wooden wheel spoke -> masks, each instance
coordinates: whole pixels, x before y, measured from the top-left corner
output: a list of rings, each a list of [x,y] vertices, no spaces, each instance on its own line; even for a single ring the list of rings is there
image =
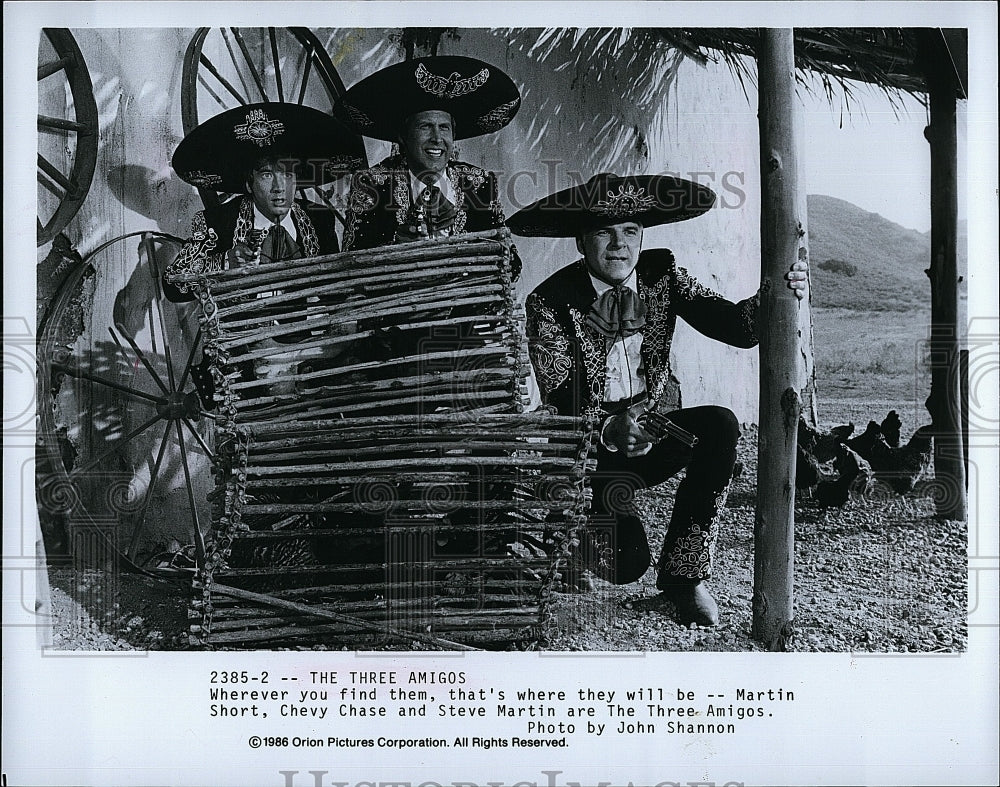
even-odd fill
[[[240,105],[246,105],[248,102],[217,69],[208,56],[202,53],[200,57],[200,61],[206,68],[233,97],[237,100]]]
[[[64,200],[66,196],[66,191],[62,189],[42,172],[37,173],[37,182],[41,185],[51,194],[61,200]],[[40,228],[42,225],[40,220],[37,220]]]
[[[275,74],[275,79],[278,97],[278,102],[284,102],[284,95],[281,74],[277,42],[275,28],[269,26],[268,31]]]
[[[141,362],[164,393],[169,395],[171,392],[164,383],[158,374],[137,344],[119,324],[118,330],[123,335],[138,359]],[[109,331],[117,344],[121,347],[116,335],[115,330],[109,327]]]
[[[193,360],[196,352],[200,344],[202,333],[202,329],[199,327],[190,349],[177,389],[183,391],[193,365]]]
[[[52,368],[57,371],[62,372],[72,377],[84,379],[124,393],[136,399],[147,401],[160,405],[166,403],[165,399],[103,377],[75,366],[57,363],[53,363]]]
[[[305,50],[305,61],[302,70],[302,77],[297,102],[300,106],[303,104],[310,74],[311,74],[312,65],[314,60],[314,54],[311,47]]]
[[[128,365],[132,362],[127,351],[126,351],[124,346],[117,337],[113,330],[109,329],[109,331],[119,351],[121,357],[120,361]]]
[[[234,27],[230,29],[241,51],[257,87],[262,97],[263,101],[269,101],[269,97],[265,89],[262,78],[255,65],[249,51],[245,41],[239,29]]]
[[[74,193],[77,189],[77,185],[69,177],[65,175],[54,165],[39,153],[37,156],[37,164],[44,174],[53,180],[57,184],[62,187],[68,196]]]
[[[87,472],[97,466],[121,447],[126,444],[161,419],[158,413],[116,441],[96,458],[90,461],[81,467],[75,468],[68,474],[72,477],[80,475]]]
[[[287,84],[289,96],[295,95],[298,88],[301,92],[305,84],[303,76],[303,69],[304,63],[310,58],[310,47],[307,45],[302,45],[295,54],[295,60],[294,64],[289,64],[291,53],[286,53],[286,70],[290,70],[292,75]],[[301,84],[296,80],[303,79]]]
[[[205,547],[202,536],[196,501],[191,479],[191,474],[187,458],[187,454],[180,421],[175,421],[175,425],[178,439],[187,492],[193,523],[196,558],[198,566],[204,566]]]
[[[73,61],[71,57],[67,56],[63,56],[55,60],[44,63],[38,66],[37,75],[37,80],[40,81],[54,74],[67,68]]]
[[[89,129],[89,124],[80,122],[73,120],[48,116],[39,114],[37,118],[37,125],[39,130],[48,129],[55,129],[78,132],[78,133]]]
[[[221,33],[235,71],[239,79],[245,95],[249,98],[251,91],[250,86],[248,85],[244,75],[243,70],[240,66],[229,35],[226,28],[220,28]]]
[[[189,431],[199,444],[207,457],[214,463],[216,458],[214,453],[205,441],[193,423],[188,418],[184,418],[183,421]]]
[[[217,93],[207,81],[203,74],[199,73],[197,78],[199,83],[212,97],[223,110],[230,108],[225,99]]]
[[[36,242],[39,247],[50,241],[69,223],[79,210],[92,182],[97,160],[98,134],[98,112],[92,83],[85,59],[70,30],[58,28],[43,28],[43,37],[49,44],[41,47],[37,75],[39,81],[56,76],[50,83],[53,90],[40,91],[37,119],[38,134],[66,136],[76,134],[76,147],[66,156],[67,160],[60,168],[39,154],[38,159],[39,207],[45,214],[39,215]],[[67,106],[72,106],[72,117],[63,117]],[[53,203],[44,192],[49,192],[56,200],[54,209],[49,212]]]
[[[172,391],[180,390],[175,385],[175,378],[171,351],[163,306],[165,300],[162,289],[162,285],[155,256],[155,249],[151,237],[148,233],[143,235],[141,243],[146,253],[150,271],[152,275],[156,304],[156,308],[161,335],[170,389]]]
[[[140,539],[144,531],[145,516],[155,488],[170,433],[169,423],[167,423],[160,444],[142,504],[135,518],[136,524],[126,552],[127,557],[134,558]]]

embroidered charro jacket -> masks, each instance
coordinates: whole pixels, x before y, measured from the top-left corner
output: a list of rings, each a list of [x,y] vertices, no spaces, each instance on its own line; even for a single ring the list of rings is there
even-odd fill
[[[582,259],[554,273],[530,294],[526,303],[529,350],[543,402],[564,414],[586,414],[600,418],[605,395],[607,353],[605,337],[585,324],[585,318],[597,295]],[[684,268],[677,266],[672,253],[666,249],[653,249],[641,252],[636,270],[638,294],[648,308],[640,352],[650,400],[663,413],[681,407],[679,385],[670,368],[670,350],[678,316],[704,335],[735,347],[750,348],[758,343],[756,324],[759,302],[757,294],[736,304],[700,284]]]
[[[189,287],[183,283],[175,285],[169,281],[171,276],[180,273],[211,273],[227,268],[225,254],[236,245],[246,242],[248,234],[254,228],[254,214],[252,197],[242,196],[197,212],[192,221],[191,237],[186,241],[176,259],[166,269],[164,277],[164,294],[172,301],[186,301],[195,298]],[[295,202],[290,210],[298,235],[298,241],[304,257],[335,253],[339,251],[334,215],[330,210]]]
[[[405,226],[412,204],[410,188],[410,175],[402,153],[388,158],[371,168],[356,172],[352,180],[344,236],[344,251],[379,247],[397,242],[397,230]],[[447,164],[445,175],[449,179],[454,196],[456,213],[449,235],[499,228],[505,224],[504,212],[499,201],[496,177],[493,173],[465,162],[453,161]]]

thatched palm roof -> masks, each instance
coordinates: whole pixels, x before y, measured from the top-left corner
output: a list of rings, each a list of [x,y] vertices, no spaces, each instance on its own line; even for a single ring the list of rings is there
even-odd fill
[[[651,140],[668,139],[670,96],[685,65],[716,63],[727,69],[745,88],[748,104],[756,104],[747,87],[756,83],[756,51],[759,39],[759,28],[493,28],[488,33],[503,40],[507,47],[554,74],[567,71],[598,83],[609,79],[628,109],[629,122],[623,124],[621,107],[596,108],[586,129],[575,129],[587,136],[577,163],[587,172],[616,167],[620,160]],[[862,110],[867,87],[883,93],[895,110],[904,112],[903,93],[927,103],[927,71],[947,71],[959,97],[964,98],[966,48],[965,31],[924,28],[796,28],[796,78],[802,91],[822,93],[832,105],[839,102],[843,111]],[[410,28],[397,28],[363,56],[374,69],[403,57],[437,53],[438,48],[460,40],[466,32],[459,28]],[[551,122],[558,118],[563,104],[574,99],[564,91],[527,93],[536,87],[527,87],[523,96],[536,110],[529,127],[522,129],[522,143],[532,148],[540,145]]]
[[[838,83],[848,98],[852,93],[851,82],[869,83],[887,92],[902,91],[922,98],[927,92],[928,70],[942,69],[952,76],[958,97],[965,98],[967,81],[967,38],[965,29],[915,28],[795,28],[796,64],[800,74],[816,74],[830,95],[831,84]],[[572,49],[590,57],[626,59],[644,75],[650,69],[673,73],[680,58],[689,58],[700,63],[724,60],[741,79],[755,77],[752,64],[759,38],[758,28],[551,28],[509,31],[516,37],[527,32],[533,39],[529,50],[544,60],[566,42],[571,42]],[[414,45],[436,50],[437,41],[453,31],[449,29],[409,28],[402,36],[410,54]]]
[[[928,69],[944,69],[954,75],[960,97],[964,97],[967,65],[967,43],[964,30],[946,30],[926,28],[795,28],[795,53],[797,70],[816,74],[827,84],[834,80],[849,90],[848,81],[868,83],[888,91],[902,91],[919,96],[926,93]],[[759,31],[751,28],[716,28],[712,29],[658,29],[658,33],[667,44],[702,62],[712,57],[706,51],[715,52],[737,69],[744,68],[743,56],[755,57]]]
[[[666,121],[670,94],[685,63],[721,64],[738,79],[751,106],[755,103],[746,86],[756,84],[756,52],[761,32],[756,28],[523,28],[492,30],[529,58],[558,72],[568,68],[596,82],[611,79],[634,117],[645,116],[647,122],[638,124],[653,138],[663,138],[658,131]],[[882,93],[896,112],[903,111],[902,94],[910,94],[926,105],[928,69],[947,69],[960,97],[964,97],[965,31],[909,28],[799,28],[795,30],[796,78],[802,91],[822,93],[832,105],[839,101],[843,110],[863,109],[862,98],[868,86]],[[615,111],[606,118],[599,112],[594,117],[594,128],[583,164],[592,168],[616,161],[636,140]],[[422,44],[432,39],[424,34]],[[453,31],[441,31],[443,37]]]

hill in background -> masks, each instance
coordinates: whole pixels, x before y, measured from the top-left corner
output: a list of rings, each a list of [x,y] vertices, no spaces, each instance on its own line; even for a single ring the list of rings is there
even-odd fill
[[[926,273],[930,260],[930,234],[906,228],[844,200],[824,195],[809,195],[807,199],[809,239],[813,289],[813,305],[817,307],[836,307],[862,311],[929,311],[930,287]],[[960,221],[958,244],[959,267],[963,269],[967,256],[965,223]]]
[[[844,308],[861,311],[906,311],[929,308],[929,281],[924,271],[929,266],[930,238],[914,230],[910,230],[843,200],[823,195],[809,195],[807,199],[813,306],[820,308]]]
[[[825,195],[807,196],[813,316],[817,380],[821,402],[824,394],[858,396],[870,398],[926,397],[927,373],[923,360],[930,322],[930,283],[925,271],[930,265],[930,234],[908,229],[846,201]],[[967,254],[965,225],[959,224],[959,266],[962,271]]]

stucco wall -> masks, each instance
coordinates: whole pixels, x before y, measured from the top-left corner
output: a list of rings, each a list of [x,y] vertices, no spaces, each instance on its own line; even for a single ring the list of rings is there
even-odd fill
[[[757,103],[751,85],[749,99],[725,66],[685,63],[655,92],[633,82],[623,60],[594,64],[563,44],[543,60],[530,46],[530,32],[513,36],[482,30],[463,30],[440,41],[439,53],[470,54],[503,67],[522,88],[523,106],[512,124],[494,136],[459,142],[460,157],[498,172],[507,215],[550,191],[583,181],[598,172],[670,172],[698,179],[718,192],[717,208],[694,221],[647,230],[643,245],[671,247],[680,263],[704,283],[736,301],[755,292],[759,277]],[[100,116],[100,140],[97,170],[86,202],[64,233],[83,254],[125,233],[151,229],[183,237],[201,202],[195,190],[179,180],[169,167],[170,156],[182,137],[181,94],[183,55],[195,29],[73,30],[92,75]],[[84,362],[102,364],[136,387],[154,390],[154,384],[137,364],[130,368],[111,340],[107,328],[119,322],[134,334],[162,375],[166,373],[161,343],[150,326],[159,321],[149,266],[135,238],[116,244],[97,257],[92,299],[75,349]],[[681,381],[684,405],[713,402],[731,407],[744,423],[757,419],[756,351],[735,350],[707,340],[681,324],[674,346],[675,372]],[[105,445],[147,417],[149,412],[76,383],[62,394],[61,419],[77,442],[94,432]],[[316,29],[346,86],[403,55],[397,31]],[[526,266],[518,290],[522,298],[542,279],[577,257],[573,242],[523,238],[517,243]],[[187,505],[177,447],[171,443],[163,466],[173,490],[156,501],[158,521],[176,524]],[[167,308],[164,314],[177,357],[183,358],[197,327],[189,310]],[[133,497],[142,493],[159,440],[159,428],[133,444],[131,460],[141,468],[133,480]],[[207,461],[197,450],[192,461],[201,500],[211,483]],[[390,152],[387,143],[367,141],[369,161],[376,162]],[[165,266],[173,251],[165,246],[158,262]]]
[[[202,206],[196,192],[178,179],[169,167],[171,153],[182,137],[180,117],[180,77],[183,53],[193,30],[142,30],[73,29],[90,73],[99,114],[98,156],[93,182],[83,206],[63,232],[84,256],[106,243],[129,233],[151,230],[184,237],[194,211]],[[158,396],[160,390],[121,336],[131,335],[162,379],[168,378],[158,304],[149,260],[137,236],[121,240],[90,258],[96,272],[84,282],[79,297],[82,331],[71,348],[77,364],[103,378]],[[67,378],[58,392],[54,421],[76,453],[76,466],[97,457],[153,417],[155,410],[149,405],[87,380]],[[86,473],[82,485],[88,513],[99,520],[122,523],[122,548],[131,539],[131,522],[142,519],[139,511],[165,429],[162,421],[141,432]],[[171,537],[183,544],[190,541],[187,489],[176,434],[167,437],[155,496],[150,501],[146,525],[165,546]],[[167,306],[162,315],[178,376],[197,328],[191,309]],[[213,483],[208,460],[201,449],[189,438],[189,465],[202,522],[208,522],[209,508],[205,498]],[[177,245],[155,243],[153,248],[160,270],[176,253]],[[119,348],[109,329],[114,327],[124,348]],[[39,282],[39,293],[46,291],[50,282]],[[210,430],[203,422],[199,428],[210,439]],[[65,333],[77,333],[72,325],[63,325]]]
[[[599,172],[669,172],[696,179],[717,191],[717,207],[699,219],[646,231],[643,247],[671,247],[679,263],[704,283],[734,301],[755,293],[759,280],[759,159],[755,93],[752,85],[741,86],[726,66],[683,61],[671,86],[649,99],[631,88],[627,69],[602,62],[597,68],[585,57],[571,67],[556,70],[559,63],[575,61],[576,54],[567,41],[544,58],[530,48],[531,33],[510,34],[483,30],[463,30],[440,41],[439,54],[469,54],[502,67],[522,89],[522,108],[509,126],[494,135],[458,142],[461,158],[497,172],[507,215],[552,191],[578,183]],[[681,381],[684,405],[716,403],[731,407],[743,423],[757,420],[757,352],[730,348],[707,339],[680,323],[674,348],[675,372]],[[337,46],[338,34],[331,35],[330,48],[348,86],[399,54],[380,31],[353,31],[346,45]],[[518,287],[522,298],[549,275],[578,256],[572,240],[518,239],[517,246],[526,266]],[[368,141],[369,160],[376,161],[389,152],[388,144]],[[358,56],[376,50],[367,61]]]

